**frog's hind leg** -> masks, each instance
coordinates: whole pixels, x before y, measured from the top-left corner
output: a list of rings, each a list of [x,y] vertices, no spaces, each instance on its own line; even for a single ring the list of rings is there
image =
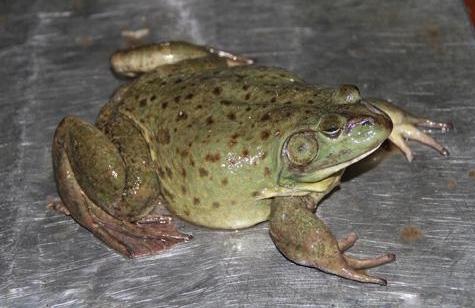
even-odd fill
[[[133,257],[154,254],[166,249],[178,243],[189,240],[191,236],[179,232],[171,219],[164,219],[146,223],[141,223],[139,219],[146,216],[154,203],[159,202],[158,187],[154,187],[154,181],[150,179],[151,175],[135,170],[131,170],[123,163],[129,158],[110,141],[102,132],[92,125],[74,117],[66,117],[59,125],[55,133],[53,144],[53,160],[55,177],[62,203],[54,202],[51,207],[73,218],[112,248],[129,257]],[[133,184],[129,181],[141,177],[142,182]],[[133,190],[139,197],[134,199],[134,195],[127,196]]]
[[[346,254],[345,251],[351,247],[357,239],[356,234],[351,233],[345,238],[339,241],[335,239],[328,227],[305,206],[306,202],[304,197],[280,197],[273,200],[270,224],[270,233],[273,240],[277,247],[287,258],[298,264],[317,268],[323,271],[330,273],[349,279],[367,283],[373,283],[382,285],[386,285],[386,280],[366,274],[363,269],[370,268],[385,264],[395,260],[395,254],[388,254],[373,258],[367,259],[357,259]]]
[[[398,147],[399,147],[409,161],[413,161],[413,155],[412,151],[405,140],[414,140],[433,148],[439,152],[443,156],[449,156],[449,151],[442,145],[429,135],[418,129],[418,127],[425,128],[440,129],[443,133],[451,129],[453,124],[449,123],[434,122],[428,119],[413,116],[396,106],[386,101],[377,99],[367,99],[368,102],[382,110],[390,117],[393,123],[393,129],[389,137],[390,140]]]
[[[140,74],[153,71],[161,67],[177,64],[181,62],[188,61],[187,65],[191,66],[195,65],[197,61],[189,61],[191,60],[208,58],[212,60],[208,65],[213,65],[236,66],[253,64],[252,60],[210,47],[201,46],[185,42],[175,41],[171,41],[140,46],[125,50],[121,50],[114,53],[111,58],[111,64],[113,69],[117,74],[129,77],[134,77]]]

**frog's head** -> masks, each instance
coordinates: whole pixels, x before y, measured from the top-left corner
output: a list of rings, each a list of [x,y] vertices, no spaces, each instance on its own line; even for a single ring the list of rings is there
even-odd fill
[[[308,115],[300,121],[298,127],[284,135],[279,146],[278,169],[278,183],[280,187],[286,187],[294,191],[309,191],[316,190],[320,187],[317,183],[335,174],[372,153],[381,145],[391,132],[393,124],[386,114],[364,101],[350,104],[336,104],[331,106],[325,111]]]

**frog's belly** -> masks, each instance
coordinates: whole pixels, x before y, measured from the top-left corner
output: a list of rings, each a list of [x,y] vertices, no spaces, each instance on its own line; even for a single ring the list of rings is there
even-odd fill
[[[210,204],[199,204],[192,206],[180,206],[187,203],[180,202],[176,200],[169,206],[169,210],[182,219],[193,224],[210,228],[223,229],[239,229],[249,227],[269,219],[270,213],[270,200],[252,200],[229,203],[224,200],[221,202],[214,202]]]

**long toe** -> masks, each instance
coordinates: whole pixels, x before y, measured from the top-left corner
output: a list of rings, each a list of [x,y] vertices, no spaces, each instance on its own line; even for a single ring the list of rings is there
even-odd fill
[[[344,257],[349,266],[356,270],[365,269],[376,267],[385,264],[392,262],[396,259],[396,258],[395,254],[389,253],[391,254],[387,254],[373,258],[363,259],[359,259],[346,255],[344,255]]]

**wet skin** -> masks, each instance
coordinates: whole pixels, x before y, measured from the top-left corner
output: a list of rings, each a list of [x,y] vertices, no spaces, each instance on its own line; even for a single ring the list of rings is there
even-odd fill
[[[320,199],[338,185],[345,168],[372,153],[388,138],[398,146],[410,161],[413,156],[404,139],[413,139],[433,147],[445,156],[449,154],[439,143],[417,129],[416,125],[445,129],[449,125],[411,116],[384,100],[361,98],[357,87],[349,85],[327,88],[308,84],[295,75],[282,69],[256,66],[250,60],[217,50],[181,42],[170,42],[145,46],[115,53],[111,59],[113,69],[119,74],[137,78],[119,89],[102,109],[94,126],[76,117],[66,117],[57,128],[53,144],[53,159],[58,189],[63,203],[59,208],[116,250],[129,257],[153,254],[191,238],[176,229],[171,217],[159,212],[163,205],[177,217],[197,225],[220,229],[241,229],[270,219],[270,235],[281,252],[292,261],[357,281],[384,284],[385,280],[365,274],[359,270],[394,261],[393,253],[370,259],[357,260],[344,253],[357,239],[354,233],[338,242],[325,225],[314,213]]]

